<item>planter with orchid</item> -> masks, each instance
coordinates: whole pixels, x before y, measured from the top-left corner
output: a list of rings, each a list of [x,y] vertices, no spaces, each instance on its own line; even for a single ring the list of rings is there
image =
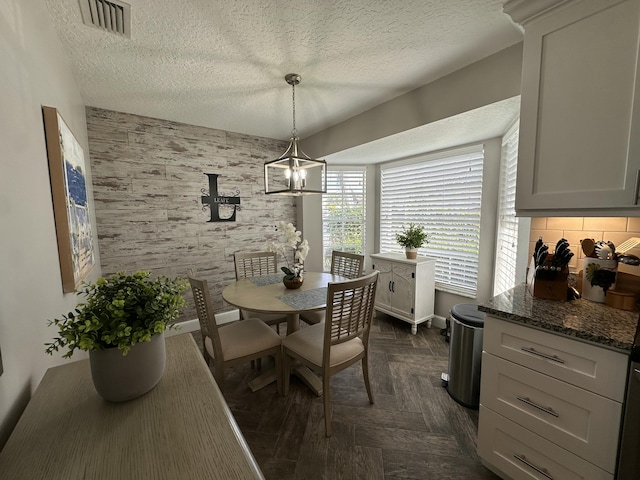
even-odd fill
[[[309,245],[307,240],[302,240],[302,233],[295,228],[292,223],[287,223],[280,221],[275,229],[284,235],[284,242],[271,242],[268,246],[268,251],[277,253],[283,257],[288,265],[280,267],[285,274],[283,281],[287,288],[299,288],[303,281],[304,263],[309,251]],[[289,249],[293,250],[293,260],[291,263]]]

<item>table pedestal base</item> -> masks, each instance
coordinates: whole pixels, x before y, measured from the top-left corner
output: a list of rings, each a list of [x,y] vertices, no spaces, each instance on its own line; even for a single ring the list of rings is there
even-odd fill
[[[312,371],[307,367],[303,365],[298,365],[293,368],[292,373],[294,374],[308,386],[317,396],[321,396],[323,391],[322,380]],[[277,376],[275,368],[270,368],[251,381],[247,384],[253,393],[269,385],[277,380]]]
[[[322,380],[311,370],[307,367],[303,365],[298,365],[293,368],[293,373],[300,379],[318,396],[322,396],[323,390]]]
[[[249,387],[252,392],[256,392],[256,391],[261,389],[272,383],[276,382],[277,378],[275,367],[273,367],[268,369],[260,375],[249,382]]]

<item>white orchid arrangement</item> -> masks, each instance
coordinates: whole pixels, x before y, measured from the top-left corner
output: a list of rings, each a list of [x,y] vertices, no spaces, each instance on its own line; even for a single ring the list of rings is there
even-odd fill
[[[285,274],[285,279],[290,280],[294,278],[302,276],[304,263],[309,251],[309,245],[307,240],[302,240],[302,233],[295,228],[292,223],[287,223],[279,221],[276,230],[282,232],[285,238],[284,243],[276,242],[271,242],[268,246],[268,251],[282,255],[287,263],[287,265],[280,268]],[[287,255],[287,248],[292,248],[294,252],[294,262],[292,266],[289,262],[289,258]]]

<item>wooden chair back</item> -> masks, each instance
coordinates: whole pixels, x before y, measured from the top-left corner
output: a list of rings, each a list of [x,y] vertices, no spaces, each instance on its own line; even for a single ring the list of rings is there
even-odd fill
[[[277,273],[277,254],[274,252],[236,252],[234,258],[236,280],[252,277]],[[286,315],[281,315],[258,313],[248,313],[240,308],[240,319],[248,318],[249,316],[260,319],[269,325],[276,326],[277,333],[281,333],[279,325],[287,320]]]
[[[363,272],[364,262],[364,256],[362,255],[337,251],[332,251],[331,273],[343,276],[351,279],[361,277]]]
[[[250,277],[273,274],[277,273],[277,257],[275,252],[238,252],[234,254],[234,259],[236,279],[237,280]]]
[[[207,280],[194,278],[190,272],[188,279],[192,290],[201,331],[203,344],[205,343],[208,337],[213,345],[214,355],[216,359],[224,362],[222,346],[218,332],[218,328],[211,300]],[[204,355],[208,365],[212,359],[208,354],[206,346],[204,346]]]
[[[356,337],[361,337],[365,348],[368,348],[368,340],[370,328],[374,313],[374,304],[379,272],[375,271],[369,275],[345,282],[329,283],[328,287],[323,354],[323,369],[329,371],[330,359],[330,351],[332,346],[348,341]]]

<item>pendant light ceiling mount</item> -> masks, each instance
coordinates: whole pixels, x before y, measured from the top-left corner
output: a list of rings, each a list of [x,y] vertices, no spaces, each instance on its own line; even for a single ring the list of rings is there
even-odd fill
[[[291,195],[296,196],[309,194],[326,193],[326,162],[322,160],[315,160],[304,153],[299,147],[299,139],[296,128],[295,109],[295,86],[301,83],[301,75],[294,73],[285,74],[285,81],[292,86],[292,116],[293,122],[290,142],[288,148],[281,156],[274,160],[268,161],[264,164],[265,194]]]
[[[291,73],[286,75],[285,76],[285,81],[290,85],[295,86],[293,85],[298,85],[301,81],[301,77],[299,74]]]

